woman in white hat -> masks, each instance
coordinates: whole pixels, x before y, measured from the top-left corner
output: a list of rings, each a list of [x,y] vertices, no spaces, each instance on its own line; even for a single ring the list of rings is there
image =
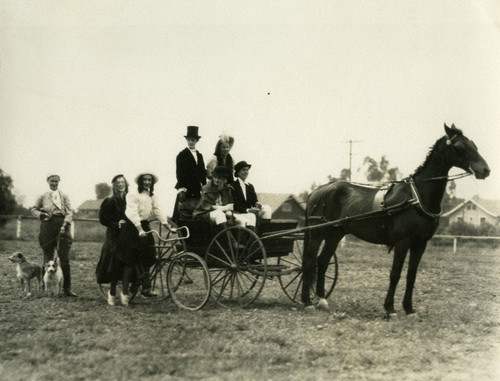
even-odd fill
[[[150,230],[150,221],[158,220],[169,230],[174,230],[168,223],[166,217],[159,208],[158,201],[154,193],[154,186],[158,181],[158,177],[151,172],[142,172],[136,177],[135,181],[138,185],[138,193],[131,192],[127,193],[125,214],[128,219],[121,230],[119,242],[119,257],[126,265],[124,269],[122,281],[122,292],[120,296],[123,305],[128,305],[130,297],[129,290],[129,286],[136,276],[140,278],[142,286],[141,294],[144,296],[156,296],[151,290],[151,285],[149,279],[149,269],[155,262],[154,238],[151,233],[147,234],[145,233]]]

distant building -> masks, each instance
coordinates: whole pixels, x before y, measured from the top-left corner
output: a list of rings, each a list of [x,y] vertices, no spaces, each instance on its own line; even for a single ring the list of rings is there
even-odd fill
[[[297,197],[292,194],[272,193],[258,193],[257,195],[260,203],[270,205],[272,209],[272,220],[284,220],[303,221],[305,216],[305,203],[299,201]],[[103,199],[99,199],[95,200],[87,200],[80,205],[77,210],[78,217],[83,218],[98,218],[100,206],[101,206]]]
[[[96,200],[88,200],[82,203],[77,209],[77,213],[78,217],[83,218],[98,218],[99,214],[100,207],[104,199],[98,199]]]
[[[297,197],[292,194],[274,193],[258,193],[257,195],[260,203],[270,205],[272,209],[272,220],[292,220],[299,221],[304,220],[305,214],[305,203],[299,201]]]
[[[480,199],[478,195],[465,201],[454,208],[447,212],[443,213],[443,217],[448,219],[449,224],[460,221],[477,226],[486,223],[496,226],[500,226],[500,200],[488,200]]]

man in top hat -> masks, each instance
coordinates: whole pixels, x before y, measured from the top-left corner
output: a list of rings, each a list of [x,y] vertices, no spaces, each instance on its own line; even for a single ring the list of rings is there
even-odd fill
[[[206,184],[206,172],[205,165],[202,154],[196,150],[196,145],[200,138],[197,126],[188,126],[186,135],[184,136],[187,142],[187,147],[178,154],[176,158],[176,172],[177,182],[175,187],[177,190],[177,196],[174,209],[173,220],[178,221],[179,217],[190,218],[193,211],[200,199],[200,193],[202,186]]]
[[[246,181],[248,177],[251,165],[245,161],[240,161],[235,166],[235,175],[236,179],[233,184],[234,192],[234,209],[236,213],[246,214],[251,212],[253,217],[258,216],[264,220],[270,220],[272,212],[270,205],[262,205],[258,200],[254,186]],[[255,218],[247,222],[247,226],[255,226]]]

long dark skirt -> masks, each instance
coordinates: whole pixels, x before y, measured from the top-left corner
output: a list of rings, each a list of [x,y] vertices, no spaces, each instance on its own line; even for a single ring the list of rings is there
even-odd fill
[[[117,238],[113,239],[108,232],[104,243],[102,247],[99,261],[96,268],[96,277],[97,283],[103,284],[121,280],[123,271],[124,263],[118,259],[117,250],[118,252],[118,245]]]
[[[121,261],[132,266],[141,266],[148,268],[154,264],[156,260],[154,245],[154,239],[151,233],[146,235],[145,237],[140,237],[137,228],[129,221],[120,228],[120,232],[118,242],[118,249],[116,252],[116,257]],[[141,221],[141,226],[144,231],[149,231],[150,227],[149,222],[145,221]]]

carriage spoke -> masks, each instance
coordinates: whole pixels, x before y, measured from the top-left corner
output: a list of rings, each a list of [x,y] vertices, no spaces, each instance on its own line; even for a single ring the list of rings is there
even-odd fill
[[[223,266],[227,267],[231,266],[231,263],[226,261],[215,254],[213,254],[209,252],[207,252],[206,257],[206,261],[209,262],[211,261],[209,260],[215,260],[218,266],[219,265],[220,267],[220,264],[225,265]],[[225,257],[228,259],[229,259],[227,256]]]
[[[224,270],[220,270],[215,278],[213,276],[212,279],[212,286],[217,286],[221,281],[224,282],[224,281],[228,276],[227,272]]]
[[[222,283],[220,286],[220,290],[214,290],[214,291],[217,295],[217,301],[222,295],[223,297],[224,291],[225,291],[227,286],[231,281],[231,274],[228,274],[222,278]]]
[[[286,289],[295,282],[298,277],[301,277],[301,273],[296,273],[290,280],[290,281],[285,284],[283,284],[283,288]],[[300,285],[303,279],[299,279],[299,287]]]
[[[233,259],[234,259],[234,255],[231,255],[231,257],[228,255],[225,249],[217,239],[215,242],[218,247],[224,255],[226,258],[228,262],[225,262],[218,256],[211,255],[215,258],[226,264],[232,263]],[[230,244],[229,246],[231,246]]]

